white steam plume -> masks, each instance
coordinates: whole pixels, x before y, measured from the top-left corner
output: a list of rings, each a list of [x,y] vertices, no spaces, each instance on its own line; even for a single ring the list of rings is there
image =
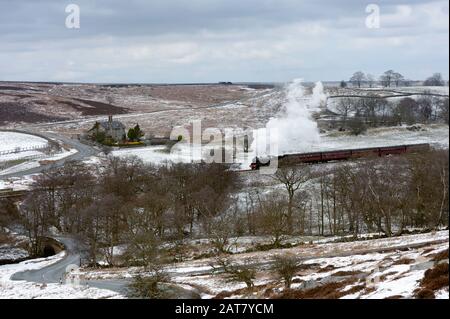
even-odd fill
[[[286,101],[284,107],[283,113],[278,117],[270,119],[265,128],[257,130],[252,147],[257,156],[270,155],[278,155],[290,153],[305,152],[310,151],[313,145],[320,142],[320,136],[317,124],[311,117],[311,111],[319,109],[326,99],[321,82],[317,82],[313,90],[313,96],[305,96],[301,79],[296,79],[287,85],[286,90]],[[275,140],[278,146],[278,150],[269,149],[267,139],[260,137],[267,134],[267,129],[271,137],[271,141]]]

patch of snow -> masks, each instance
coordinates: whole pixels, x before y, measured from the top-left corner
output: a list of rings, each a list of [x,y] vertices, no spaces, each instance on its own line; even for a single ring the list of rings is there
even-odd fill
[[[7,260],[12,261],[21,259],[26,258],[30,255],[28,253],[25,249],[17,247],[11,247],[11,245],[5,245],[7,244],[3,245],[0,245],[0,261],[3,260]]]
[[[13,150],[17,148],[39,147],[43,147],[47,146],[48,142],[47,140],[33,135],[25,134],[21,133],[11,132],[0,131],[0,152],[2,151]]]
[[[28,162],[22,163],[0,171],[0,176],[3,175],[11,174],[27,170],[35,168],[40,166],[39,162],[37,161],[30,161]]]
[[[449,299],[449,289],[448,287],[443,289],[442,289],[436,292],[435,294],[435,298],[438,299]]]

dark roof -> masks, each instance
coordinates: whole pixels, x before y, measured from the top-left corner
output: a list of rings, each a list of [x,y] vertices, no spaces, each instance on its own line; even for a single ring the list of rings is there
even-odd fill
[[[124,124],[118,121],[112,121],[111,124],[112,129],[125,129],[125,128]],[[109,129],[110,122],[108,121],[103,121],[99,123],[101,127],[103,127],[105,129]]]

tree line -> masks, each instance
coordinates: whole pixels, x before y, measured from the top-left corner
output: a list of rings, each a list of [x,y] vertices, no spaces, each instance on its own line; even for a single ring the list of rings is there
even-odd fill
[[[403,86],[409,86],[411,81],[406,79],[402,74],[391,69],[384,72],[378,79],[378,83],[384,87],[391,87],[395,85],[396,87]],[[367,86],[371,88],[376,84],[376,78],[371,74],[366,74],[361,71],[357,71],[350,77],[349,81],[353,86],[357,86],[359,89],[363,86]],[[445,82],[443,78],[441,73],[435,73],[426,79],[423,83],[424,86],[444,86]],[[346,87],[347,85],[346,81],[341,81],[341,87]]]
[[[358,235],[365,232],[378,232],[387,236],[400,234],[410,227],[433,228],[448,225],[448,151],[435,150],[426,153],[371,159],[339,165],[329,172],[306,165],[280,167],[272,180],[283,188],[243,187],[243,177],[220,164],[175,164],[159,167],[144,164],[136,158],[121,159],[110,156],[106,165],[97,171],[81,163],[74,162],[45,172],[38,177],[31,192],[18,206],[3,199],[0,205],[3,226],[20,221],[30,240],[30,254],[38,256],[42,247],[40,241],[53,227],[62,232],[80,236],[87,244],[90,264],[97,265],[99,257],[114,265],[113,247],[124,243],[127,248],[125,258],[129,264],[146,266],[160,256],[158,252],[161,245],[168,244],[170,248],[165,258],[175,261],[184,259],[185,240],[191,238],[208,238],[217,253],[229,253],[234,239],[244,235],[266,236],[271,239],[271,247],[281,247],[285,238],[292,235]]]
[[[393,126],[406,124],[410,125],[418,123],[428,124],[429,123],[449,123],[449,99],[425,94],[416,99],[409,97],[405,97],[398,100],[388,100],[383,98],[379,98],[375,95],[369,95],[366,97],[343,97],[338,99],[335,108],[341,118],[341,128],[350,130],[350,132],[356,135],[364,132],[367,127],[389,126]]]

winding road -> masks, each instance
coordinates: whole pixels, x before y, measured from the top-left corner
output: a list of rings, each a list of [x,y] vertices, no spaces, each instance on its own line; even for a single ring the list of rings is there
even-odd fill
[[[61,283],[64,279],[64,275],[68,269],[79,266],[82,256],[84,256],[84,252],[79,249],[79,242],[73,238],[69,237],[56,237],[54,238],[65,245],[65,255],[63,259],[49,266],[39,269],[15,273],[11,278],[13,280],[22,280],[39,283]],[[122,294],[126,294],[127,286],[130,283],[126,280],[121,279],[119,280],[82,280],[80,283],[84,285],[88,285],[92,287],[111,290]]]
[[[64,277],[67,271],[75,268],[79,266],[81,259],[86,257],[86,250],[82,244],[76,239],[72,237],[54,237],[54,239],[65,245],[65,254],[64,258],[57,262],[43,268],[15,273],[11,278],[11,280],[22,280],[39,283],[60,283],[64,281]],[[123,295],[127,295],[128,287],[130,283],[130,279],[92,280],[82,280],[79,281],[81,285],[114,291]],[[178,286],[172,286],[170,292],[176,299],[196,299],[201,298],[199,294],[192,290],[185,289]]]

